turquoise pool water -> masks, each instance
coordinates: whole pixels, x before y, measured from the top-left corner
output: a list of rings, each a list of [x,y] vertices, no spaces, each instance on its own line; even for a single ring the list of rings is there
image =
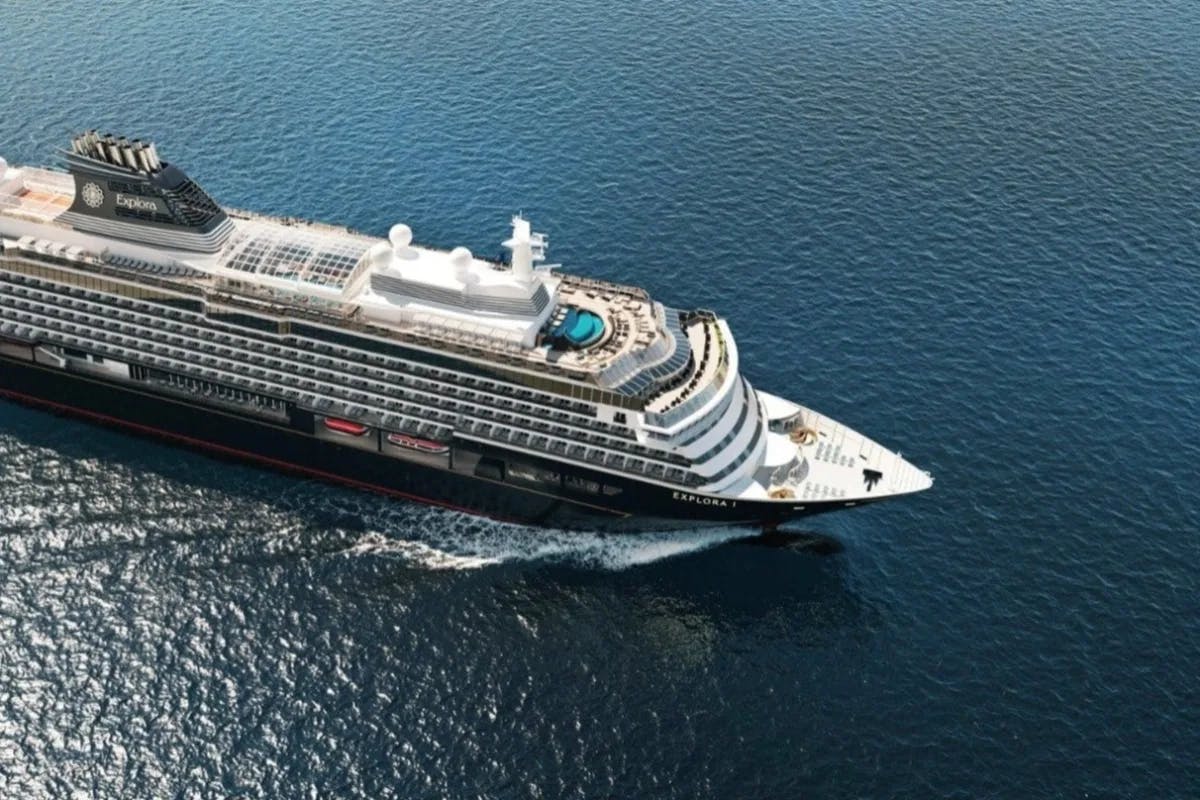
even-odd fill
[[[570,307],[565,318],[552,332],[552,337],[565,339],[571,344],[578,347],[587,346],[596,342],[603,335],[605,328],[603,319],[593,312]]]

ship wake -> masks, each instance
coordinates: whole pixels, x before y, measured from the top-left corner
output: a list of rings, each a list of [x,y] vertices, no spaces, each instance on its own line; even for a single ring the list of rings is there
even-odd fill
[[[393,557],[416,567],[433,570],[472,570],[506,564],[531,563],[558,564],[605,571],[618,571],[707,550],[722,544],[748,537],[744,529],[726,528],[639,533],[611,533],[540,528],[504,523],[454,512],[414,506],[372,509],[363,515],[364,531],[340,553],[348,557]]]

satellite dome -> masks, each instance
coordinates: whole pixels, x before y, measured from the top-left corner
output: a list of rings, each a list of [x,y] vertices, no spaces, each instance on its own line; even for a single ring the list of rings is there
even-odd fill
[[[388,238],[393,248],[400,250],[408,246],[412,240],[412,229],[407,225],[400,223],[392,226],[389,231]]]
[[[457,246],[449,253],[449,259],[455,270],[456,274],[460,279],[464,279],[468,272],[473,256],[470,250],[462,246]]]

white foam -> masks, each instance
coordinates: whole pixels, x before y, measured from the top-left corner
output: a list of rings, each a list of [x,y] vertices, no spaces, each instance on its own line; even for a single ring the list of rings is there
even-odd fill
[[[368,530],[341,553],[351,556],[380,556],[397,557],[413,565],[429,569],[477,569],[498,564],[528,562],[562,563],[591,568],[616,571],[701,551],[748,535],[743,529],[722,528],[687,531],[636,533],[609,533],[538,528],[498,522],[456,512],[405,504],[391,504],[386,506],[361,509]]]

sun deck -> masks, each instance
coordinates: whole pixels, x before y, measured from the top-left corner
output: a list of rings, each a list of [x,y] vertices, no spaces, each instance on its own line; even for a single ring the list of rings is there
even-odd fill
[[[42,223],[52,222],[74,203],[74,180],[69,174],[53,171],[26,167],[9,172],[7,180],[0,181],[0,215]]]
[[[356,275],[356,270],[364,264],[364,257],[368,250],[380,240],[347,230],[312,223],[286,222],[260,217],[240,217],[232,215],[236,229],[218,260],[220,267],[244,274],[247,279],[272,279],[300,284],[297,289],[325,288],[341,292]]]
[[[376,329],[390,330],[402,336],[421,335],[487,353],[499,354],[506,363],[582,375],[600,373],[649,349],[666,336],[661,313],[644,289],[572,275],[541,273],[556,292],[558,310],[573,308],[594,314],[603,324],[603,331],[585,346],[561,349],[541,340],[533,347],[522,346],[518,332],[507,327],[503,316],[458,313],[430,306],[386,320],[373,318],[368,309],[383,304],[369,294],[338,296],[366,272],[377,268],[371,263],[371,250],[387,241],[328,225],[230,211],[238,230],[216,262],[225,277],[240,282],[239,290],[291,306],[311,307],[311,296],[320,297],[331,311],[336,297],[343,325],[360,318]],[[410,251],[425,258],[447,260],[449,251],[413,246]],[[472,262],[489,271],[506,274],[510,267],[502,263],[474,258]]]

